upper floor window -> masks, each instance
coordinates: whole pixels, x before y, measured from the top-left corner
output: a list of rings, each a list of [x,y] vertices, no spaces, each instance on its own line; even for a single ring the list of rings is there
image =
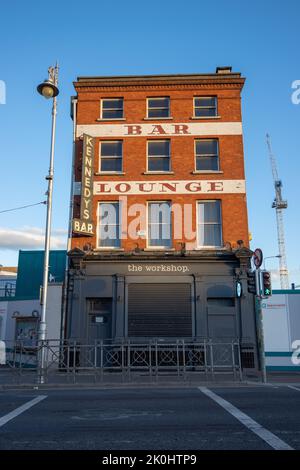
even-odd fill
[[[219,147],[217,139],[200,139],[195,141],[195,151],[196,167],[196,171],[219,171]]]
[[[123,118],[123,98],[106,98],[101,100],[101,118],[104,119],[119,119]]]
[[[212,117],[217,116],[217,97],[195,97],[194,100],[194,117]]]
[[[165,118],[170,116],[170,101],[169,97],[156,97],[154,98],[148,98],[147,101],[147,117],[150,118]]]
[[[147,142],[147,157],[148,161],[147,168],[148,171],[156,171],[161,172],[170,171],[170,140],[154,140]]]
[[[171,221],[171,206],[170,202],[166,201],[161,201],[159,202],[152,202],[148,203],[148,246],[155,248],[169,248],[172,246]]]
[[[122,141],[104,141],[100,143],[100,172],[122,172]]]
[[[119,248],[121,243],[120,240],[120,206],[118,202],[107,202],[103,203],[99,203],[98,214],[98,246],[104,248]]]
[[[220,247],[222,244],[222,233],[221,210],[220,201],[216,200],[214,201],[210,201],[202,201],[197,203],[197,224],[198,246],[201,247]]]

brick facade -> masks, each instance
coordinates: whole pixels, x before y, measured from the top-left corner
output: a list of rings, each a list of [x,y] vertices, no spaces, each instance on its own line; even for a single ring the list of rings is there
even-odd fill
[[[198,135],[178,135],[170,136],[163,133],[165,123],[174,126],[179,123],[191,124],[196,123],[241,123],[241,104],[240,95],[245,80],[238,73],[218,73],[209,75],[141,77],[111,77],[79,78],[74,84],[77,94],[77,113],[76,120],[77,126],[98,126],[108,130],[112,125],[149,124],[160,126],[155,128],[155,133],[150,136],[141,135],[113,137],[123,142],[123,174],[99,174],[99,141],[112,140],[109,136],[95,137],[95,169],[94,181],[104,182],[111,181],[127,182],[134,181],[203,181],[245,180],[242,135],[200,134],[201,138],[217,138],[219,142],[219,153],[220,171],[216,173],[207,171],[195,174],[194,142]],[[246,195],[242,193],[226,193],[224,194],[171,194],[128,195],[128,205],[155,200],[168,200],[175,204],[191,204],[195,207],[196,201],[203,199],[217,199],[221,201],[222,213],[222,233],[224,246],[229,243],[235,249],[237,240],[243,240],[245,246],[249,245],[246,199]],[[157,139],[169,139],[171,147],[171,173],[157,174],[146,174],[147,141]],[[193,97],[216,96],[218,103],[218,116],[211,118],[193,118]],[[170,97],[170,118],[150,120],[146,118],[146,109],[147,97]],[[124,119],[116,120],[100,120],[100,99],[109,98],[124,98]],[[76,141],[75,164],[75,181],[81,181],[82,140],[78,136]],[[96,236],[87,238],[73,233],[72,248],[82,248],[89,242],[93,248],[97,248]],[[147,244],[143,237],[138,240],[123,239],[121,247],[126,251],[132,251],[137,245],[143,250]],[[114,194],[107,195],[94,195],[93,200],[94,223],[97,223],[96,211],[98,201],[118,201],[118,196]],[[80,205],[80,196],[74,195],[73,217],[79,217]],[[173,248],[177,251],[186,240],[184,236],[173,240]],[[196,217],[194,209],[193,230],[195,230]],[[193,243],[186,247],[193,249]]]

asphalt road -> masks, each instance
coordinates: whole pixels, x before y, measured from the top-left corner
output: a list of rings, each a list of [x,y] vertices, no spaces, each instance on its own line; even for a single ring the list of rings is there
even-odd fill
[[[139,450],[204,450],[227,449],[262,450],[286,448],[300,449],[300,387],[293,388],[283,385],[278,387],[268,386],[209,387],[204,389],[192,388],[70,390],[18,391],[0,391],[0,449],[47,449]]]

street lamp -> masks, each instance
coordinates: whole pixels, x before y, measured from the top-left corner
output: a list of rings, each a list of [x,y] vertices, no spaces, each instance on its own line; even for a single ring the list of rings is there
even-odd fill
[[[275,255],[277,256],[273,256],[265,257],[263,263],[263,264],[265,270],[265,263],[266,259],[279,258],[281,258],[281,255]]]
[[[56,98],[59,92],[57,85],[58,83],[58,67],[57,63],[55,67],[52,66],[48,68],[48,79],[37,86],[37,92],[47,99],[52,98],[52,121],[49,171],[46,180],[48,181],[47,198],[47,213],[46,220],[45,245],[43,275],[42,304],[42,308],[39,329],[39,339],[41,343],[40,360],[40,370],[39,383],[44,383],[45,361],[45,355],[46,325],[46,317],[47,295],[48,286],[49,266],[50,239],[51,227],[52,205],[53,180],[54,172],[54,149],[55,139],[56,121],[57,107]]]

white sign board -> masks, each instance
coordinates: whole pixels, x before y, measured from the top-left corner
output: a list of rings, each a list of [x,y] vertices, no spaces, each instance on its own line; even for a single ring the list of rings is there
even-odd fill
[[[199,180],[185,181],[179,180],[157,181],[105,181],[94,181],[94,195],[117,195],[158,194],[162,195],[167,194],[211,194],[234,193],[245,193],[245,180]]]
[[[287,302],[287,297],[283,294],[275,295],[263,301],[262,302],[262,309],[264,333],[265,351],[270,352],[278,352],[282,351],[286,352],[291,351],[291,345],[289,329],[288,307]]]
[[[194,123],[148,123],[126,124],[108,124],[101,122],[97,124],[85,124],[77,125],[76,130],[76,136],[79,137],[85,134],[94,137],[140,137],[144,136],[149,137],[153,137],[192,136],[206,136],[229,135],[242,135],[242,122],[224,122]]]

